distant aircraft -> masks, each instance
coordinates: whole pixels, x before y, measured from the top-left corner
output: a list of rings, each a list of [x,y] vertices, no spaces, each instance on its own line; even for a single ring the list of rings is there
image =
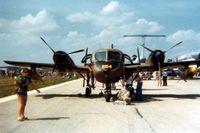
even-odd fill
[[[200,52],[191,52],[193,53],[186,54],[176,58],[178,59],[176,60],[181,61],[187,61],[196,60],[200,60]]]
[[[200,70],[197,65],[190,65],[189,67],[185,68],[186,67],[182,67],[174,68],[173,71],[181,78],[179,79],[183,79],[186,83],[187,79],[192,79],[196,73]],[[182,55],[178,57],[177,57],[175,61],[191,61],[200,60],[200,52],[192,52],[190,53],[189,53]],[[171,62],[174,60],[172,59],[167,60],[170,62]]]
[[[182,66],[186,67],[191,64],[196,64],[200,65],[200,61],[175,62],[170,63],[166,63],[164,62],[165,56],[166,51],[156,50],[152,50],[144,46],[143,47],[149,51],[151,52],[149,56],[149,57],[145,63],[141,63],[139,58],[139,63],[133,63],[133,59],[128,55],[117,49],[112,48],[108,49],[100,49],[95,51],[91,54],[88,54],[88,50],[86,49],[85,55],[81,62],[85,65],[79,66],[77,66],[73,61],[69,55],[69,54],[78,53],[76,52],[81,52],[84,50],[80,50],[69,53],[67,53],[63,51],[55,51],[49,46],[45,40],[41,37],[41,40],[51,49],[54,54],[53,53],[53,58],[54,64],[44,63],[29,62],[15,61],[11,61],[5,60],[4,62],[8,64],[19,66],[23,66],[30,67],[33,71],[36,67],[43,68],[41,67],[53,68],[53,72],[56,68],[59,71],[63,72],[68,71],[73,71],[79,73],[87,82],[86,81],[87,86],[85,90],[86,95],[90,95],[91,93],[92,88],[93,84],[90,84],[89,81],[93,75],[97,81],[98,81],[105,84],[106,88],[105,89],[104,95],[107,102],[109,102],[111,97],[111,84],[119,81],[121,79],[119,78],[127,77],[130,73],[134,73],[142,71],[156,71],[162,68]],[[170,49],[178,45],[183,42],[178,43],[172,47]],[[129,61],[129,63],[125,63],[125,59]],[[139,52],[137,49],[138,57],[140,57]],[[86,74],[86,79],[84,75],[84,74]]]

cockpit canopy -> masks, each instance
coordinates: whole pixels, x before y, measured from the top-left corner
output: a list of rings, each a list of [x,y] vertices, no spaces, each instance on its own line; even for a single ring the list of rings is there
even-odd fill
[[[102,50],[100,51],[96,51],[94,54],[93,59],[96,61],[120,61],[121,59],[121,55],[123,55],[119,52],[121,51],[106,50]]]

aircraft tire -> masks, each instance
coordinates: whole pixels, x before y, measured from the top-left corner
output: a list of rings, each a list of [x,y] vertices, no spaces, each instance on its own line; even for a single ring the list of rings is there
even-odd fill
[[[110,92],[109,94],[108,92],[106,95],[105,93],[105,98],[106,102],[110,102],[111,96]]]
[[[86,87],[85,93],[86,97],[89,97],[91,93],[91,88],[90,87]]]

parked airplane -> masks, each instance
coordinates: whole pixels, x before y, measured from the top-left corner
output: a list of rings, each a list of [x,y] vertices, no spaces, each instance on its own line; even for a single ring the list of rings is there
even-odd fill
[[[80,50],[69,53],[67,53],[63,51],[55,51],[47,44],[45,40],[41,37],[42,41],[52,50],[54,54],[53,55],[54,64],[45,63],[27,62],[15,61],[11,61],[5,60],[4,62],[8,64],[19,66],[23,66],[30,67],[34,70],[37,67],[46,67],[56,69],[59,71],[74,71],[78,73],[84,78],[84,74],[85,72],[87,76],[86,81],[87,79],[87,86],[85,91],[86,95],[90,95],[91,93],[91,86],[94,86],[89,83],[90,77],[90,75],[93,75],[97,81],[98,81],[105,84],[106,86],[104,94],[106,101],[109,102],[111,97],[111,84],[117,82],[123,77],[127,77],[128,74],[143,71],[155,71],[159,70],[159,68],[171,67],[180,66],[187,66],[194,63],[200,65],[200,61],[175,62],[171,63],[166,63],[164,62],[165,56],[165,51],[157,50],[151,50],[148,48],[144,46],[143,47],[151,52],[147,61],[143,64],[140,63],[140,58],[138,63],[133,63],[133,62],[130,56],[124,53],[120,50],[112,48],[110,49],[100,49],[95,51],[91,54],[88,54],[86,48],[86,55],[83,57],[82,62],[85,65],[79,66],[77,66],[73,61],[69,55],[70,54],[80,52],[84,50]],[[125,60],[127,60],[131,63],[125,63]],[[182,42],[180,42],[175,45],[172,48],[176,46]],[[138,57],[140,57],[139,52],[138,53]],[[89,63],[87,62],[89,59]]]

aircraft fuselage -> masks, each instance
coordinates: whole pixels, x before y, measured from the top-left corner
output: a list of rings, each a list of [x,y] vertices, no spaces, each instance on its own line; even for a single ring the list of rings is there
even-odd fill
[[[122,77],[123,71],[123,53],[121,51],[114,49],[103,49],[101,50],[95,51],[92,56],[92,68],[94,76],[96,79],[98,81],[102,83],[111,84],[109,83],[114,83],[118,81],[119,81],[120,77]]]

